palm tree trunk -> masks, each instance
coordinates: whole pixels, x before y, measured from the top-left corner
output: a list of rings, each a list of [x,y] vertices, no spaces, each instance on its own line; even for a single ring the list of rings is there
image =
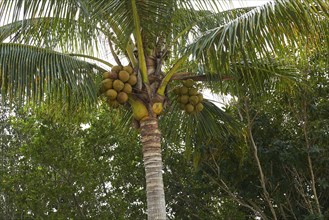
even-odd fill
[[[143,147],[143,154],[145,171],[146,181],[147,202],[147,206],[148,220],[165,220],[166,218],[165,197],[164,192],[164,188],[162,174],[162,167],[161,144],[161,134],[158,128],[158,119],[151,117],[141,121],[140,131],[141,135],[141,140]]]

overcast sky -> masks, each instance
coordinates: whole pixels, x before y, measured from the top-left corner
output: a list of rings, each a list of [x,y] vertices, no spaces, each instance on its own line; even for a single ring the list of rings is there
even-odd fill
[[[240,7],[255,6],[261,5],[266,3],[267,2],[271,1],[269,0],[232,0],[232,2],[235,8],[236,7]]]

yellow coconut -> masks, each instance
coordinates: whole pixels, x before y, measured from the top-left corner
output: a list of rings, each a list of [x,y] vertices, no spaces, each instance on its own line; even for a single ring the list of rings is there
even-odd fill
[[[110,77],[110,73],[112,72],[104,72],[103,75],[103,79],[111,78]]]
[[[111,79],[105,79],[101,82],[102,86],[102,91],[105,91],[112,88],[113,86],[113,80]]]
[[[111,70],[113,72],[117,72],[117,73],[122,70],[122,67],[120,66],[113,66]]]
[[[106,96],[111,100],[112,100],[116,99],[117,95],[117,91],[113,89],[110,89],[105,92],[105,96]]]
[[[127,103],[128,97],[127,93],[123,92],[119,92],[121,93],[118,93],[117,98],[116,97],[117,101],[121,104],[124,104],[126,101]]]
[[[129,80],[130,76],[128,72],[124,70],[123,70],[119,72],[118,77],[122,82],[127,82]]]
[[[163,111],[163,103],[159,102],[157,102],[153,104],[152,107],[153,112],[157,115],[160,115]]]
[[[124,66],[123,69],[124,70],[128,72],[129,74],[133,74],[134,71],[132,67],[130,66]]]
[[[120,79],[119,81],[118,79],[114,81],[113,84],[113,88],[118,92],[119,92],[124,88],[124,84]]]
[[[125,83],[124,85],[123,92],[127,93],[128,94],[132,93],[132,87],[129,83]]]
[[[140,121],[147,118],[148,116],[148,111],[145,105],[141,100],[136,99],[129,99],[129,103],[131,104],[133,111],[133,115],[136,120]]]
[[[130,77],[128,81],[129,84],[133,86],[137,83],[137,79],[136,75],[132,74],[134,75],[130,75]]]

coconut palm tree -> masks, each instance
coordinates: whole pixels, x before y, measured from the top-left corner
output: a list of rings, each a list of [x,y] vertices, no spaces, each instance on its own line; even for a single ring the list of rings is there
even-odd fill
[[[201,96],[193,101],[189,96],[198,96],[197,88],[211,88],[213,92],[236,93],[243,89],[258,92],[267,86],[273,88],[284,79],[290,79],[295,72],[291,59],[286,59],[286,55],[296,55],[301,50],[315,50],[320,46],[328,46],[328,29],[325,24],[328,20],[329,3],[321,0],[282,0],[272,1],[260,7],[225,10],[231,1],[211,0],[181,0],[177,1],[147,0],[52,0],[12,1],[0,0],[0,10],[2,26],[0,30],[0,83],[2,100],[17,100],[18,106],[28,102],[40,106],[46,105],[70,111],[85,110],[96,107],[100,100],[105,101],[104,92],[111,109],[118,107],[130,109],[140,133],[145,169],[148,212],[148,219],[166,219],[165,197],[162,176],[161,138],[182,138],[180,141],[188,146],[197,143],[197,137],[211,138],[229,131],[222,125],[224,113],[208,100],[202,100]],[[176,95],[171,91],[183,80],[185,89],[176,90]],[[135,78],[128,89],[123,92],[122,88],[131,78]],[[159,120],[163,122],[163,134],[159,128]],[[191,84],[200,80],[199,87]],[[186,95],[186,87],[194,87],[187,90],[192,92]],[[319,45],[326,38],[327,45]],[[184,111],[178,110],[184,102]],[[179,132],[188,132],[183,138]],[[104,80],[100,83],[101,74]],[[172,129],[167,127],[172,123]]]

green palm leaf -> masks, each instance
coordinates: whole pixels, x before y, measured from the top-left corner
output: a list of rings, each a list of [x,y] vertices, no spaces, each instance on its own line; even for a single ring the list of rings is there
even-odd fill
[[[238,130],[239,123],[231,118],[227,113],[208,100],[203,100],[204,108],[201,112],[190,115],[179,109],[179,103],[174,101],[170,109],[160,120],[161,129],[165,137],[167,144],[173,143],[179,145],[183,143],[186,147],[188,156],[194,151],[199,151],[201,146],[206,146],[209,141],[213,139],[220,140],[233,133]]]
[[[190,45],[188,49],[196,58],[200,58],[209,71],[228,74],[232,62],[242,62],[247,63],[260,62],[260,60],[271,63],[273,59],[277,59],[278,55],[282,55],[282,51],[288,52],[286,48],[296,48],[303,49],[306,44],[311,47],[319,44],[319,39],[324,38],[328,39],[323,30],[325,29],[324,21],[328,21],[329,17],[327,12],[329,9],[329,4],[320,0],[310,0],[306,1],[294,0],[281,0],[272,2],[256,8],[233,20],[223,25],[221,25],[203,33]]]
[[[0,1],[0,14],[7,15],[7,19],[3,18],[4,27],[0,27],[0,40],[3,41],[7,38],[7,42],[12,42],[21,43],[50,48],[60,48],[61,51],[66,52],[78,52],[87,51],[90,53],[94,52],[97,47],[100,40],[99,37],[103,35],[99,28],[96,28],[98,21],[91,19],[90,13],[92,13],[92,8],[88,7],[86,1],[69,1],[65,0],[55,1],[33,1],[23,2],[14,0],[9,2],[5,1]]]
[[[96,102],[97,94],[97,87],[94,81],[97,71],[96,66],[91,64],[57,52],[45,49],[29,46],[17,44],[8,44],[2,43],[0,46],[0,84],[1,94],[3,98],[13,101],[17,97],[20,104],[31,102],[35,104],[40,104],[47,101],[61,100],[61,103],[65,103],[71,106],[90,106]]]

